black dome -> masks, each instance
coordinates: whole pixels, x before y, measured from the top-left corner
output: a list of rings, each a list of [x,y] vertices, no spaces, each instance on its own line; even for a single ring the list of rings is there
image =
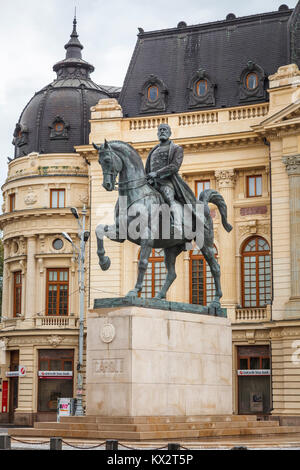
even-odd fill
[[[54,65],[53,69],[57,74],[57,78],[50,84],[35,94],[23,111],[14,131],[15,158],[24,156],[32,152],[47,153],[74,153],[74,146],[88,144],[90,109],[94,105],[102,98],[112,97],[117,98],[119,90],[100,86],[94,83],[90,78],[90,73],[94,71],[94,67],[82,59],[81,52],[83,48],[78,38],[76,27],[76,17],[73,22],[73,30],[69,42],[65,45],[66,51],[66,58]]]

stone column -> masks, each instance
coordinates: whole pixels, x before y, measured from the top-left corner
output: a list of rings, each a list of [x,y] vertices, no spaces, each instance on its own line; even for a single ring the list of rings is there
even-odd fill
[[[35,298],[36,298],[35,294],[37,286],[36,285],[36,268],[35,264],[36,244],[36,240],[35,236],[27,237],[27,259],[26,282],[26,291],[25,296],[26,294],[25,307],[25,319],[31,319],[36,314],[35,307]]]
[[[11,313],[10,311],[9,313],[9,281],[10,277],[9,266],[7,262],[5,261],[8,257],[8,246],[7,242],[4,242],[3,245],[4,251],[3,256],[4,260],[3,269],[3,279],[2,300],[2,315],[5,317],[9,317]]]
[[[290,238],[291,278],[291,294],[290,299],[287,305],[287,313],[289,316],[298,317],[300,316],[300,154],[296,155],[283,157],[283,161],[286,167],[289,178],[289,189],[290,211]]]
[[[221,270],[221,283],[223,295],[221,302],[224,307],[229,309],[228,316],[231,317],[234,312],[234,308],[237,302],[236,295],[236,271],[235,248],[235,240],[234,229],[230,233],[226,232],[221,222],[219,228],[220,232],[219,237],[220,241],[219,258],[219,262]],[[234,201],[234,191],[236,180],[236,174],[234,169],[224,169],[220,170],[216,170],[215,175],[219,192],[223,197],[227,205],[227,210],[228,222],[234,227],[234,209],[233,205]]]

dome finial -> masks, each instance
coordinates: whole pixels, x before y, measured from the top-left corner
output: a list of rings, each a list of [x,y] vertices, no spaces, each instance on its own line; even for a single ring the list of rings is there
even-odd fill
[[[77,31],[76,28],[77,24],[76,11],[76,5],[75,8],[74,14],[73,25],[73,30],[71,36],[71,37],[74,36],[78,37]]]
[[[82,51],[83,47],[78,38],[77,28],[76,7],[75,8],[75,12],[73,22],[73,28],[72,33],[71,33],[69,42],[65,45],[65,49],[67,50],[66,57],[67,58],[82,58],[81,53],[81,49]]]

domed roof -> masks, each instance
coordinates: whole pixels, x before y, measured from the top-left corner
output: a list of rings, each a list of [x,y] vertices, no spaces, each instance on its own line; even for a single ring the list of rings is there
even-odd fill
[[[94,71],[94,67],[82,59],[81,52],[83,48],[79,40],[76,28],[77,22],[75,17],[69,42],[65,45],[66,53],[66,58],[53,66],[53,70],[57,73],[57,78],[51,83],[35,94],[23,111],[14,131],[15,158],[22,157],[34,151],[41,153],[71,153],[75,151],[74,146],[88,144],[90,110],[101,98],[114,97],[118,96],[120,89],[113,87],[106,87],[95,84],[90,78],[90,73]]]

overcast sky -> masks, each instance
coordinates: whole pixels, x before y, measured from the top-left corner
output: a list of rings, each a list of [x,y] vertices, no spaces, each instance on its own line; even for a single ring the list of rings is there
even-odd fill
[[[0,37],[2,64],[0,82],[0,185],[4,183],[7,171],[7,156],[13,157],[12,137],[15,126],[24,107],[34,94],[49,83],[56,77],[52,69],[53,64],[65,57],[64,45],[68,40],[71,32],[75,5],[77,9],[77,15],[79,39],[84,46],[83,58],[95,66],[95,71],[92,75],[92,80],[99,84],[121,86],[136,42],[137,28],[142,27],[147,31],[175,27],[179,21],[184,21],[189,25],[224,19],[229,12],[235,13],[238,17],[253,14],[274,11],[284,2],[280,0],[253,0],[245,2],[238,0],[210,0],[206,2],[194,0],[47,0],[0,0]],[[294,8],[298,0],[288,0],[288,7]]]

